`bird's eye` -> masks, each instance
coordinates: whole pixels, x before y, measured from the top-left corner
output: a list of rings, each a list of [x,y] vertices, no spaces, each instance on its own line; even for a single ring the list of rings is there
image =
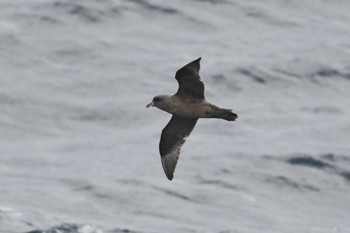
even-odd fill
[[[160,100],[160,98],[159,97],[155,97],[153,100],[156,102]]]

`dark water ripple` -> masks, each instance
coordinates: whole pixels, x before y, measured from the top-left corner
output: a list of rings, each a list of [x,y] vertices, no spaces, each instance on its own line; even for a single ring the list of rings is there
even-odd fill
[[[100,21],[100,15],[104,15],[102,14],[104,13],[97,9],[91,8],[88,7],[80,4],[69,1],[70,2],[59,1],[57,1],[53,3],[53,7],[57,9],[59,9],[69,14],[78,16],[79,17],[89,22],[96,22]]]
[[[310,167],[321,169],[327,168],[331,168],[333,167],[332,165],[322,161],[322,160],[317,159],[312,157],[313,156],[297,156],[288,159],[287,162],[292,165],[296,165]]]
[[[142,233],[139,231],[135,231],[127,229],[115,229],[110,232],[111,233]]]
[[[338,173],[341,177],[343,177],[346,181],[350,182],[350,171],[342,171]]]
[[[169,189],[161,188],[154,186],[151,187],[154,188],[154,189],[162,192],[167,195],[172,196],[176,198],[178,198],[182,200],[193,202],[197,202],[196,200],[192,199],[192,198],[185,195]]]
[[[330,174],[337,175],[344,179],[346,180],[344,181],[350,182],[350,171],[347,170],[343,168],[345,162],[349,162],[350,159],[346,156],[338,155],[336,155],[332,153],[328,153],[328,154],[319,155],[320,159],[314,157],[309,155],[306,155],[294,156],[286,160],[288,161],[286,162],[294,166],[301,166],[306,167],[313,168],[326,171]],[[330,162],[325,162],[324,160],[328,160]]]
[[[132,2],[139,5],[143,8],[147,10],[156,11],[161,13],[170,14],[176,14],[180,13],[177,9],[169,7],[160,6],[160,5],[153,4],[145,0],[129,0],[129,2]]]
[[[289,178],[282,176],[274,176],[266,178],[266,182],[271,183],[280,187],[284,187],[296,189],[302,191],[320,191],[320,189],[311,185],[307,184],[303,184],[292,180]]]
[[[108,1],[100,1],[95,3],[91,1],[76,1],[58,0],[51,3],[45,3],[38,8],[43,12],[47,11],[52,12],[52,11],[58,13],[58,16],[65,15],[74,17],[86,23],[98,23],[103,22],[107,18],[119,17],[123,11],[119,6]],[[57,21],[59,19],[53,19]],[[51,15],[49,19],[51,19]],[[61,18],[57,17],[55,18]],[[45,18],[42,19],[45,20]]]
[[[43,230],[35,230],[27,232],[25,233],[102,233],[104,232],[100,230],[87,225],[76,224],[72,223],[63,223],[63,224],[56,226],[53,227],[49,229]],[[105,232],[107,233],[140,233],[142,232],[123,228],[117,228],[110,231]]]
[[[93,229],[92,227],[86,225],[72,224],[68,223],[64,223],[64,224],[59,225],[46,230],[36,230],[28,232],[26,233],[83,233],[81,232],[88,233],[101,233],[103,232],[97,229]]]
[[[115,198],[110,194],[108,193],[98,189],[97,187],[90,185],[86,185],[81,187],[76,188],[72,189],[77,192],[84,192],[93,196],[99,199],[108,199],[112,200]]]
[[[279,76],[280,74],[301,80],[306,79],[316,84],[320,84],[321,80],[332,79],[336,79],[350,81],[350,72],[347,68],[343,69],[339,69],[329,66],[321,64],[317,64],[316,67],[301,68],[297,66],[303,67],[303,65],[297,64],[293,64],[288,69],[275,68],[271,69],[275,72],[276,76]],[[247,68],[242,68],[238,69],[238,73],[251,77],[255,81],[262,83],[267,80],[262,76],[256,75],[256,71],[252,71]]]
[[[239,73],[245,76],[248,76],[249,77],[254,81],[261,84],[265,84],[267,82],[267,78],[263,76],[262,75],[252,71],[244,68],[241,68],[237,70],[238,72]]]
[[[214,5],[217,4],[232,3],[232,2],[224,0],[195,0],[193,1],[202,2],[206,2],[210,3]]]
[[[345,73],[335,69],[331,68],[325,68],[321,69],[312,74],[313,77],[339,77],[343,78],[347,80],[350,80],[350,73]]]
[[[12,19],[16,21],[20,21],[32,24],[32,25],[38,23],[45,25],[49,25],[49,26],[61,24],[63,23],[58,19],[54,17],[43,13],[37,14],[21,12],[22,13],[16,12],[9,17]]]
[[[215,74],[210,77],[212,80],[213,85],[219,85],[227,88],[231,90],[238,91],[242,91],[242,89],[238,86],[236,81],[232,79],[231,79],[226,76],[222,74]]]
[[[233,190],[235,190],[236,191],[241,189],[239,187],[235,185],[224,181],[213,179],[201,179],[200,182],[201,184],[217,186],[221,188]]]

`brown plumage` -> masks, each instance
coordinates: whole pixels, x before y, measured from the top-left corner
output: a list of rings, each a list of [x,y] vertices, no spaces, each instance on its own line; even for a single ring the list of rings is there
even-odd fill
[[[226,109],[215,106],[207,101],[204,96],[204,85],[199,76],[200,62],[200,58],[198,58],[177,71],[175,77],[179,84],[179,87],[177,93],[173,95],[159,95],[154,97],[151,103],[147,104],[147,107],[156,107],[169,113],[172,114],[172,118],[163,130],[161,136],[159,147],[163,169],[168,179],[172,180],[176,165],[180,155],[180,150],[186,139],[190,134],[199,118],[217,118],[229,121],[233,121],[237,118],[237,114],[230,109]]]

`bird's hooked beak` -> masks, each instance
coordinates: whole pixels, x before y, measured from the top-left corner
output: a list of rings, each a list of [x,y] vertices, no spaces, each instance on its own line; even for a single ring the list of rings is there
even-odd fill
[[[154,102],[153,101],[149,103],[146,105],[146,108],[154,107]]]

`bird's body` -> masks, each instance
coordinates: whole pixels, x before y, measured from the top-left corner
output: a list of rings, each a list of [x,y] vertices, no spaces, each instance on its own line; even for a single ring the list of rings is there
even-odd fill
[[[172,180],[174,171],[180,154],[181,147],[193,129],[196,123],[199,118],[219,118],[229,121],[233,121],[237,118],[237,114],[233,113],[231,109],[226,109],[215,106],[207,101],[204,96],[204,85],[201,81],[198,73],[200,67],[199,62],[201,58],[200,58],[188,64],[176,72],[176,78],[179,84],[179,88],[176,94],[172,95],[159,95],[154,97],[151,103],[148,104],[147,107],[156,107],[173,115],[170,121],[162,132],[159,147],[161,158],[163,168],[169,180]]]
[[[155,97],[161,98],[164,103],[163,107],[161,104],[158,108],[171,114],[174,114],[181,117],[188,118],[220,118],[225,119],[221,117],[224,110],[229,111],[226,113],[232,113],[230,109],[224,109],[218,107],[204,99],[183,98],[176,95],[160,95]],[[231,120],[234,120],[238,117],[234,113]]]

